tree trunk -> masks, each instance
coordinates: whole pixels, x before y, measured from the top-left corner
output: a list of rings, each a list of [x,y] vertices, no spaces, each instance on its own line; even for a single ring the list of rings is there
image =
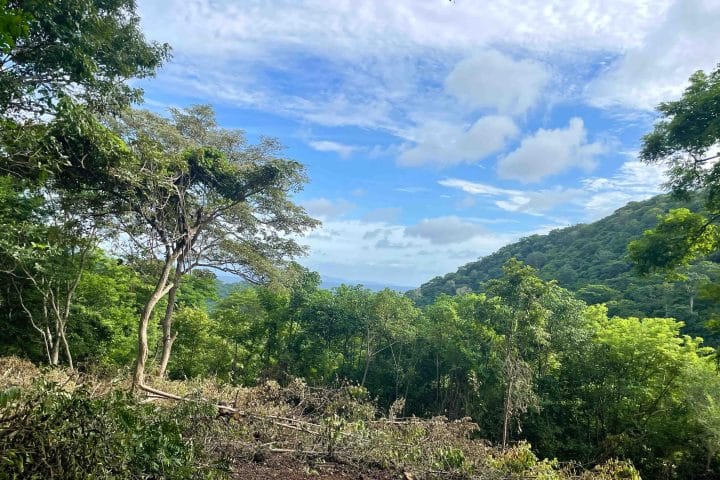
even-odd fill
[[[52,348],[51,352],[50,365],[55,366],[59,366],[59,358],[60,346],[61,340],[60,335],[57,335],[57,331],[52,341]]]
[[[370,334],[368,328],[367,334],[366,357],[364,371],[361,383],[361,387],[364,387],[369,369],[372,354],[371,353],[371,343]]]
[[[72,357],[67,339],[65,334],[65,330],[63,327],[62,336],[62,340],[66,357],[67,361],[68,361],[68,365],[71,370],[74,370],[74,366]]]
[[[689,306],[690,314],[693,314],[694,312],[694,295],[691,295],[689,301]]]
[[[138,335],[137,352],[135,370],[133,377],[133,388],[144,385],[145,373],[145,367],[148,355],[148,347],[147,330],[150,318],[156,305],[169,291],[174,284],[168,284],[168,280],[170,272],[179,252],[167,255],[161,275],[154,290],[144,307],[138,325]]]
[[[371,358],[370,352],[368,349],[366,356],[364,371],[361,383],[361,387],[364,387],[369,369]]]
[[[171,289],[169,290],[166,309],[162,324],[163,331],[162,346],[162,351],[160,364],[157,375],[161,378],[165,377],[168,364],[173,344],[178,334],[172,335],[172,318],[174,311],[177,294],[182,273],[181,269],[182,265],[182,257],[179,257],[175,271],[173,284]]]
[[[502,448],[504,451],[507,447],[509,426],[511,414],[511,399],[513,383],[513,379],[510,377],[506,391],[504,406],[504,420],[503,425],[502,444]]]

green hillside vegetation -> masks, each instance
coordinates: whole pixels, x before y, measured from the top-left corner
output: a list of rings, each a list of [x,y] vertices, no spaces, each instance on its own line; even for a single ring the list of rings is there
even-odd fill
[[[640,202],[632,202],[599,221],[555,230],[546,235],[534,235],[504,247],[492,254],[461,267],[455,272],[431,280],[407,294],[420,305],[430,304],[441,294],[454,295],[459,293],[484,291],[486,282],[501,276],[503,264],[510,258],[516,258],[536,268],[540,277],[546,280],[555,280],[562,286],[572,291],[588,304],[605,303],[610,316],[671,317],[685,322],[684,332],[694,336],[702,336],[708,343],[717,344],[720,337],[704,326],[718,310],[717,303],[705,287],[720,280],[720,266],[715,255],[700,260],[674,274],[658,273],[645,276],[639,274],[628,256],[627,249],[629,243],[657,224],[659,216],[673,209],[685,207],[693,211],[703,211],[702,203],[699,195],[687,200],[676,199],[672,194],[665,194]]]
[[[143,95],[126,80],[149,77],[169,58],[169,47],[144,40],[134,0],[66,0],[59,2],[0,1],[0,368],[0,479],[362,478],[456,479],[712,479],[720,477],[720,357],[709,341],[720,323],[713,315],[720,292],[718,265],[711,259],[720,252],[720,163],[699,169],[709,148],[720,141],[720,71],[695,74],[682,102],[661,105],[663,119],[645,140],[645,161],[670,161],[675,192],[697,195],[685,210],[667,196],[629,205],[602,221],[526,239],[414,293],[419,303],[391,289],[376,291],[352,284],[322,289],[320,275],[294,261],[305,252],[301,237],[319,224],[293,199],[308,180],[303,165],[285,156],[278,140],[263,137],[253,145],[242,131],[221,128],[210,105],[170,108],[166,116],[132,107]],[[637,277],[624,254],[628,251],[638,269],[655,276]],[[218,273],[243,280],[232,286],[218,281]]]

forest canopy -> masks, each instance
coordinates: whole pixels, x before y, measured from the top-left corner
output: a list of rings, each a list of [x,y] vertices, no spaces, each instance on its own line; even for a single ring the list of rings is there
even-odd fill
[[[716,478],[720,473],[719,291],[718,236],[720,164],[709,155],[719,139],[720,70],[693,75],[682,99],[659,105],[660,120],[643,141],[642,160],[668,163],[673,194],[629,204],[603,220],[524,239],[406,294],[349,284],[324,290],[319,274],[296,262],[306,251],[302,237],[320,224],[295,199],[309,179],[303,164],[287,157],[278,139],[249,140],[243,131],[222,127],[211,105],[195,105],[157,113],[137,107],[143,93],[131,81],[152,76],[170,57],[169,45],[147,41],[140,29],[134,0],[65,0],[58,2],[0,0],[0,355],[49,367],[43,379],[69,372],[64,385],[46,381],[0,384],[0,465],[12,472],[8,478],[65,478],[80,475],[101,478],[190,478],[220,447],[200,451],[199,443],[228,432],[233,421],[257,464],[270,449],[333,461],[341,459],[337,446],[349,438],[362,440],[360,452],[393,451],[376,464],[404,471],[426,460],[424,474],[479,478],[489,472],[511,478],[637,478]],[[321,438],[322,453],[284,446],[267,434],[268,425]],[[235,400],[188,394],[192,382],[235,394]],[[64,389],[72,377],[103,379],[90,389],[78,380],[73,391]],[[250,415],[237,407],[240,402],[269,410]],[[445,439],[446,444],[417,445],[424,436]],[[221,282],[219,273],[234,274],[234,284]],[[305,420],[278,415],[291,410]],[[159,400],[175,407],[146,405]]]

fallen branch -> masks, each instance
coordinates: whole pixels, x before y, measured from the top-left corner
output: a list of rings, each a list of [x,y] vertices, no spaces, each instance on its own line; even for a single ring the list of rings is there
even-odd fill
[[[160,390],[154,388],[144,384],[138,384],[138,388],[147,393],[149,398],[166,399],[180,401],[193,401],[197,403],[198,399],[184,397]],[[215,404],[214,406],[222,413],[240,415],[245,415],[237,409],[226,405]],[[198,400],[209,401],[205,397]]]
[[[288,449],[276,448],[272,448],[268,450],[273,453],[290,453],[306,455],[319,456],[324,456],[327,454],[323,452],[308,451],[304,450]]]

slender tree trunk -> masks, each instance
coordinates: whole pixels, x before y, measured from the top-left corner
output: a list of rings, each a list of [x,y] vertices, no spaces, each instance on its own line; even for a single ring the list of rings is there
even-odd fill
[[[511,398],[514,378],[510,378],[508,384],[506,391],[505,399],[504,404],[504,419],[503,423],[502,446],[503,450],[507,449],[509,427],[511,414]]]
[[[133,388],[144,386],[145,374],[145,367],[148,355],[148,343],[147,330],[150,318],[156,305],[169,291],[174,284],[168,284],[169,276],[173,265],[179,253],[176,252],[167,256],[165,262],[162,272],[154,290],[144,307],[138,325],[138,335],[137,352],[135,370],[133,377]]]
[[[172,335],[172,318],[174,310],[177,293],[182,274],[182,256],[178,258],[175,271],[173,284],[171,289],[169,290],[166,309],[162,324],[163,331],[162,346],[162,351],[160,365],[158,371],[158,375],[161,379],[165,377],[172,347],[177,337],[177,334]]]
[[[507,447],[509,428],[512,414],[513,390],[516,371],[515,359],[513,357],[513,349],[515,337],[518,327],[518,320],[515,314],[511,321],[509,334],[507,340],[505,362],[504,366],[507,385],[504,402],[504,415],[502,439],[502,447],[504,451]]]
[[[370,364],[371,360],[371,342],[369,328],[367,334],[366,355],[364,371],[361,383],[361,386],[364,387],[369,369]]]
[[[61,339],[60,336],[56,334],[52,341],[52,346],[50,362],[51,366],[59,366],[59,356]]]
[[[691,295],[689,299],[689,304],[690,314],[693,314],[694,312],[694,295]]]
[[[74,370],[73,358],[72,357],[67,339],[65,333],[64,329],[63,327],[62,340],[63,344],[66,358],[68,362],[68,365],[71,370]]]
[[[442,414],[441,413],[440,394],[440,378],[439,359],[439,355],[437,351],[435,353],[436,381],[436,404],[438,415]]]
[[[364,387],[369,369],[371,358],[370,350],[368,349],[366,353],[366,358],[364,370],[363,377],[362,376],[361,386]]]

